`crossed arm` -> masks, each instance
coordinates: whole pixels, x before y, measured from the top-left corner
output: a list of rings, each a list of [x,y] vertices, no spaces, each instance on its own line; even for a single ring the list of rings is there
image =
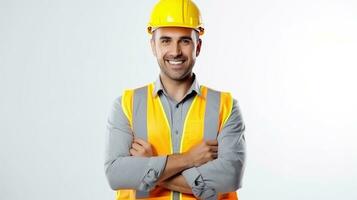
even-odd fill
[[[244,125],[235,100],[231,115],[222,129],[217,139],[218,143],[211,141],[201,143],[201,147],[196,146],[189,151],[183,154],[176,154],[165,156],[153,156],[145,145],[134,139],[128,122],[121,108],[120,97],[114,103],[110,114],[108,120],[107,128],[105,162],[105,170],[108,181],[113,190],[124,189],[149,190],[155,185],[159,185],[168,189],[185,193],[192,193],[197,197],[207,199],[206,197],[214,193],[236,191],[241,185],[241,180],[243,175],[245,159],[245,150]],[[144,151],[140,150],[141,147],[147,149]],[[144,152],[147,152],[140,156],[138,156]]]
[[[181,175],[181,172],[187,169],[194,167],[199,167],[207,162],[217,158],[218,144],[217,140],[207,140],[209,141],[204,141],[198,145],[190,149],[187,153],[179,154],[173,154],[168,156],[166,165],[161,175],[157,181],[157,185],[166,188],[170,190],[177,191],[183,193],[193,194],[190,186],[186,181],[183,175]],[[129,151],[131,156],[140,157],[152,157],[153,155],[151,145],[145,141],[139,138],[134,138],[133,142]]]

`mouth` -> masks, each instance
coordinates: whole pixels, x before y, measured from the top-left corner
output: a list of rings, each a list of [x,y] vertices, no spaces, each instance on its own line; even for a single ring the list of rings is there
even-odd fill
[[[175,70],[179,70],[183,68],[183,64],[187,61],[185,60],[182,59],[178,60],[165,60],[171,67],[171,68]]]
[[[184,63],[184,61],[182,60],[167,60],[168,63],[172,65],[180,65]]]

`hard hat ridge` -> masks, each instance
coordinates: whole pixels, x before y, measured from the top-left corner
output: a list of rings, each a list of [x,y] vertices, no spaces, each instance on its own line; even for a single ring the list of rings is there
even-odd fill
[[[204,29],[202,23],[201,15],[199,10],[196,4],[191,0],[160,0],[154,7],[151,13],[150,20],[147,27],[147,31],[151,34],[156,28],[165,27],[184,27],[191,28],[197,30],[200,35],[204,34]]]

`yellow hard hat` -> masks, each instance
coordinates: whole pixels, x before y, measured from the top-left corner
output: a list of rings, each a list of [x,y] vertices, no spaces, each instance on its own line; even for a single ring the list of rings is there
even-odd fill
[[[150,34],[157,28],[164,27],[184,27],[191,28],[197,30],[200,35],[204,34],[204,29],[202,24],[201,15],[199,10],[195,3],[190,0],[160,0],[155,6],[152,11],[149,23],[147,29]]]

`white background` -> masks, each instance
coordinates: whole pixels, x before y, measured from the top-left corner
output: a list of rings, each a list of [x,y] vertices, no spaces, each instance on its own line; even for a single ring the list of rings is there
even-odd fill
[[[197,74],[199,82],[216,89],[230,91],[238,101],[246,124],[246,135],[248,151],[247,166],[242,188],[239,192],[240,199],[253,200],[272,199],[276,200],[357,199],[357,146],[356,104],[357,30],[357,2],[353,0],[281,0],[217,1],[197,0],[205,23],[206,33],[203,37],[203,48],[194,70]],[[87,0],[0,0],[0,200],[34,199],[43,200],[113,199],[114,193],[110,189],[105,178],[103,164],[105,127],[107,115],[112,102],[126,88],[138,87],[156,79],[159,69],[149,47],[149,36],[146,32],[146,25],[154,0],[101,1]]]

